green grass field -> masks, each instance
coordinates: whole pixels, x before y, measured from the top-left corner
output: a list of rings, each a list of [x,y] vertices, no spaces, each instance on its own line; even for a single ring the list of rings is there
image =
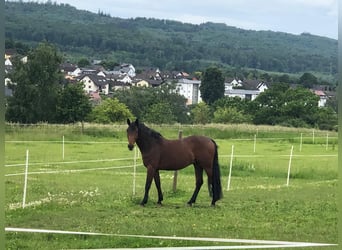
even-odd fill
[[[324,131],[318,131],[270,127],[209,125],[200,127],[192,126],[152,126],[168,138],[177,138],[179,129],[183,130],[183,136],[194,134],[205,134],[215,139],[219,147],[219,157],[224,198],[218,202],[216,208],[210,207],[207,185],[203,185],[195,205],[189,208],[186,204],[193,192],[195,179],[192,166],[179,171],[177,191],[173,192],[173,172],[160,172],[164,198],[163,207],[156,206],[157,196],[154,184],[151,189],[149,203],[144,207],[139,206],[143,193],[145,178],[145,168],[141,166],[141,158],[137,160],[135,187],[133,191],[134,153],[127,149],[126,126],[95,126],[88,124],[82,129],[78,126],[56,126],[43,124],[32,127],[6,125],[5,148],[6,227],[43,229],[114,234],[118,236],[82,235],[71,235],[48,233],[6,232],[6,249],[74,249],[139,247],[196,246],[214,246],[243,244],[129,237],[117,235],[136,235],[246,239],[307,242],[337,243],[337,134]],[[26,207],[22,208],[26,151],[29,150],[29,173],[27,183]],[[227,189],[232,144],[234,151],[230,189]],[[289,186],[286,185],[290,154],[292,145],[293,149]],[[65,140],[63,157],[62,136]],[[337,249],[337,247],[324,247],[326,249]],[[319,249],[323,247],[304,249]]]

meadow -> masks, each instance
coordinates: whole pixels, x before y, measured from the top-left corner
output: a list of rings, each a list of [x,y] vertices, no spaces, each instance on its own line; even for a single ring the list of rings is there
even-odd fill
[[[215,207],[211,207],[207,187],[203,185],[195,205],[189,208],[186,204],[193,192],[195,179],[192,165],[178,172],[177,191],[173,191],[173,172],[161,171],[161,182],[164,195],[163,206],[156,206],[157,194],[153,184],[149,201],[145,207],[139,206],[143,193],[146,173],[138,154],[135,169],[134,152],[127,150],[126,125],[98,126],[90,124],[21,126],[16,124],[7,124],[5,128],[5,188],[6,192],[5,225],[9,228],[24,228],[101,233],[109,235],[100,235],[12,232],[6,232],[6,249],[79,249],[207,246],[238,245],[243,243],[229,243],[163,238],[142,238],[137,236],[203,237],[233,239],[247,239],[304,242],[338,243],[337,218],[337,133],[317,130],[245,125],[217,125],[194,126],[174,125],[150,125],[167,138],[178,138],[179,129],[184,137],[193,134],[207,135],[215,139],[219,147],[219,158],[224,196]],[[27,149],[29,153],[26,201],[23,208],[24,175]],[[292,145],[291,173],[288,186],[287,177]],[[232,165],[230,185],[227,191],[230,161]],[[312,247],[312,249],[338,249],[335,245],[329,247]],[[231,161],[232,146],[234,146],[233,160]]]

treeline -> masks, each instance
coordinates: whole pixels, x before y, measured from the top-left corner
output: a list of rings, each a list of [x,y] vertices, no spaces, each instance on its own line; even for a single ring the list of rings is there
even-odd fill
[[[45,40],[56,45],[62,51],[68,54],[71,60],[80,55],[90,58],[113,60],[117,62],[129,62],[135,65],[156,67],[167,70],[183,70],[191,72],[204,69],[214,62],[221,66],[257,69],[269,71],[293,73],[304,72],[319,72],[323,74],[337,75],[337,40],[315,36],[309,34],[295,35],[277,32],[244,30],[222,24],[207,23],[195,25],[173,21],[142,18],[126,19],[111,17],[107,14],[81,11],[67,4],[59,4],[48,2],[44,4],[35,2],[5,2],[6,38],[20,41],[31,44],[38,43]]]
[[[175,92],[176,86],[165,84],[155,88],[145,88],[133,87],[127,90],[115,91],[113,96],[109,97],[103,96],[102,102],[95,105],[84,92],[82,84],[69,84],[64,81],[59,68],[62,58],[53,45],[46,43],[42,43],[35,49],[30,51],[28,55],[29,60],[26,64],[19,60],[14,61],[14,71],[7,76],[13,81],[9,86],[13,91],[13,96],[8,97],[6,101],[6,122],[35,123],[41,122],[56,123],[72,123],[82,121],[102,123],[122,123],[128,118],[137,117],[144,121],[157,124],[166,123],[244,123],[279,125],[298,127],[313,127],[321,129],[337,129],[337,112],[330,103],[326,108],[318,108],[318,102],[319,98],[308,89],[301,87],[294,89],[285,83],[273,84],[271,88],[262,93],[254,101],[223,97],[223,93],[212,93],[209,105],[204,102],[191,106],[186,106],[186,99]],[[212,74],[222,75],[220,69],[215,68]],[[206,88],[207,93],[215,88]],[[205,77],[209,72],[204,72]],[[216,78],[212,75],[209,79]],[[219,77],[223,83],[223,77]],[[205,84],[211,84],[208,80]],[[213,69],[208,67],[208,71]],[[224,85],[220,86],[224,89]]]

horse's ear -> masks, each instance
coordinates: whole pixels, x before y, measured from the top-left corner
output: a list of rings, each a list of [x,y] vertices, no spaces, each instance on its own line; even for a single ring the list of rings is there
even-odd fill
[[[135,121],[136,126],[139,126],[139,122],[138,117]]]
[[[129,119],[127,119],[127,124],[130,125],[131,123]]]

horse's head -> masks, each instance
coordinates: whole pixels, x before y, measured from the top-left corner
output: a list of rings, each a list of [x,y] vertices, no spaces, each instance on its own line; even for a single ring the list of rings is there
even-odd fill
[[[128,146],[129,150],[132,150],[134,147],[134,143],[135,145],[137,138],[138,140],[138,130],[139,122],[137,118],[135,122],[131,122],[128,118],[127,121],[128,126],[127,130]]]

